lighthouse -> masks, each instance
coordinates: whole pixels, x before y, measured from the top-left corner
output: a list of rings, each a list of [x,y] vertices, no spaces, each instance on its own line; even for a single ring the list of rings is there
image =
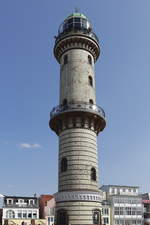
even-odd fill
[[[98,163],[97,140],[97,135],[104,130],[106,124],[104,111],[96,102],[95,78],[94,67],[96,62],[100,54],[100,48],[99,41],[88,18],[83,13],[75,12],[67,17],[59,27],[54,46],[54,55],[57,61],[60,65],[60,88],[60,94],[58,106],[56,106],[51,110],[49,125],[52,130],[57,134],[59,139],[58,180],[58,191],[55,195],[56,205],[56,225],[86,225],[101,224],[101,210],[100,212],[102,198],[99,189]]]

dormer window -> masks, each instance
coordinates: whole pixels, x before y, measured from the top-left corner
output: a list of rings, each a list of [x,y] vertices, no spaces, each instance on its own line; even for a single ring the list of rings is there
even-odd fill
[[[34,200],[32,198],[30,201],[29,199],[29,204],[32,205],[34,205]]]
[[[21,204],[25,202],[24,201],[23,199],[19,199],[18,202],[19,203]]]
[[[12,205],[13,203],[13,199],[7,199],[7,204]]]
[[[115,188],[112,188],[111,193],[114,194],[115,192]]]

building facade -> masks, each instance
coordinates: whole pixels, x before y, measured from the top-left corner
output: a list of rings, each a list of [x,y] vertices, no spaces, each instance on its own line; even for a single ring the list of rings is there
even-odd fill
[[[31,225],[31,220],[34,220],[39,219],[39,201],[37,197],[26,197],[8,196],[4,196],[3,211],[3,217],[2,215],[3,224],[6,224],[11,221],[16,220],[20,223],[24,222],[25,220],[29,222]],[[12,223],[13,225],[13,222]]]
[[[144,216],[143,214],[144,218],[144,225],[150,225],[150,193],[144,193],[146,194],[142,194],[142,196],[143,202],[142,200],[143,204],[143,206]]]
[[[60,94],[59,105],[51,110],[49,127],[59,136],[59,177],[58,192],[55,196],[56,204],[56,225],[101,224],[101,213],[100,211],[102,199],[100,189],[99,191],[98,170],[97,135],[103,130],[106,124],[105,119],[105,114],[102,108],[96,105],[95,84],[94,66],[100,54],[100,48],[98,39],[93,31],[92,26],[86,16],[80,13],[73,13],[64,20],[59,29],[54,48],[54,54],[60,66]]]
[[[142,199],[140,195],[139,194],[139,188],[136,186],[127,186],[109,185],[103,185],[100,189],[106,192],[106,199],[110,202],[111,206],[111,220],[110,224],[113,225],[142,225],[143,223],[143,210]]]
[[[46,219],[46,221],[47,225],[54,225],[54,221],[55,209],[55,200],[53,195],[41,195],[39,199],[39,204],[40,208],[39,206],[40,212],[40,218],[45,219]]]
[[[110,201],[109,203],[107,200],[104,200],[102,203],[102,209],[101,207],[102,217],[102,225],[111,225],[111,216],[112,212],[111,207]]]

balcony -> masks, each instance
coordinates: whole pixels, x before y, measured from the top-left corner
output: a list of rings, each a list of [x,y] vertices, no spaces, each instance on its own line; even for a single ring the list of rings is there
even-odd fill
[[[59,105],[53,108],[50,114],[50,118],[52,119],[56,116],[63,113],[70,112],[78,112],[76,111],[84,112],[88,112],[96,114],[105,120],[105,114],[104,110],[100,107],[96,105],[84,102],[78,102],[74,103],[69,103],[65,105]]]
[[[60,34],[56,37],[54,38],[56,38],[55,42],[57,45],[57,41],[58,43],[61,39],[66,38],[72,36],[79,35],[88,37],[92,39],[98,43],[99,43],[99,39],[98,38],[94,32],[89,32],[84,29],[81,28],[80,30],[73,29],[71,30],[67,30],[70,32],[64,32]]]
[[[86,129],[90,129],[94,130],[97,134],[104,129],[106,125],[105,114],[104,110],[100,107],[96,105],[85,102],[71,102],[66,104],[57,106],[53,108],[50,114],[50,119],[49,124],[50,128],[56,132],[56,134],[60,134],[58,133],[63,129],[68,129],[68,123],[64,122],[62,126],[62,121],[67,121],[70,117],[69,128],[79,127],[83,127]]]

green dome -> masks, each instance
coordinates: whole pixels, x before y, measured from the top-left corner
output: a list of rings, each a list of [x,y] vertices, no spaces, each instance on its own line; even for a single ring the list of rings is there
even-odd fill
[[[71,17],[80,17],[86,19],[88,18],[83,14],[78,12],[75,12],[71,14],[67,17],[67,19]]]

